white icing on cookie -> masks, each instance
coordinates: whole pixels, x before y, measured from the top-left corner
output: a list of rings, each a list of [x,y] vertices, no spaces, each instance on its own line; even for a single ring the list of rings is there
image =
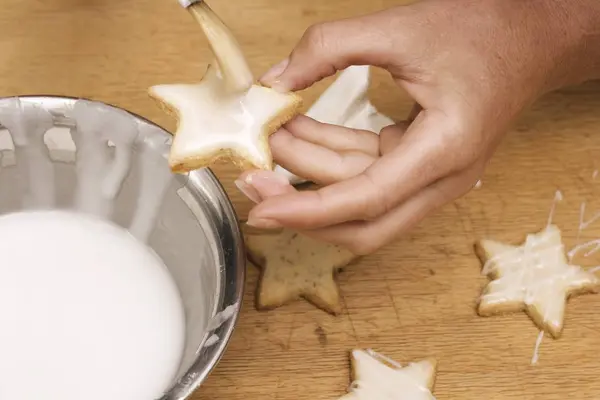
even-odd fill
[[[343,396],[341,400],[399,400],[403,399],[412,400],[436,400],[429,388],[432,384],[435,372],[435,366],[429,361],[423,361],[409,364],[403,367],[399,364],[372,351],[354,350],[352,354],[355,379],[350,386],[348,395]]]
[[[223,152],[230,151],[261,169],[270,169],[272,165],[271,153],[268,144],[268,135],[267,126],[281,114],[298,102],[298,98],[288,93],[281,93],[265,87],[254,85],[245,93],[238,95],[229,95],[225,93],[224,84],[220,74],[215,67],[210,67],[201,83],[197,84],[178,84],[153,86],[150,90],[152,95],[176,110],[179,118],[179,123],[173,142],[170,157],[170,164],[186,163],[194,159],[202,159],[209,163],[212,158]]]
[[[516,303],[533,306],[543,318],[544,324],[558,330],[562,326],[566,302],[566,298],[569,293],[587,285],[597,284],[597,278],[580,267],[569,264],[565,256],[559,229],[555,225],[551,225],[539,233],[528,235],[524,244],[517,247],[495,243],[494,256],[487,261],[483,268],[483,274],[493,274],[497,277],[490,282],[481,298],[481,302],[487,306],[501,306],[508,303]]]

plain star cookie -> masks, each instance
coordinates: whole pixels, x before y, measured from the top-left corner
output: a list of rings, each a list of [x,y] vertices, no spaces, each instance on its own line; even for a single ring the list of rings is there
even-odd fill
[[[435,360],[428,359],[403,366],[371,350],[353,350],[351,354],[352,377],[353,381],[349,389],[349,393],[341,397],[340,400],[378,400],[382,399],[413,400],[435,400],[432,392],[434,384],[437,364]]]
[[[342,247],[314,240],[308,236],[285,229],[275,234],[271,233],[255,234],[245,233],[245,240],[249,260],[261,269],[261,276],[257,292],[257,309],[273,309],[300,298],[304,298],[311,303],[325,311],[334,314],[340,313],[342,309],[339,290],[335,278],[336,272],[358,257]]]
[[[560,337],[563,329],[566,303],[570,296],[587,293],[594,293],[600,291],[600,280],[594,274],[574,265],[570,265],[564,251],[560,230],[554,224],[537,233],[527,235],[525,242],[520,247],[489,240],[480,240],[475,246],[477,255],[484,264],[482,273],[488,276],[491,280],[484,290],[479,302],[478,313],[483,316],[524,310],[541,330],[545,331],[555,338]]]
[[[173,84],[157,85],[150,88],[149,93],[169,114],[174,114],[178,121],[169,157],[169,164],[172,171],[182,173],[208,166],[220,159],[226,159],[243,169],[273,169],[273,161],[267,138],[299,112],[303,100],[295,93],[283,93],[255,84],[249,67],[235,39],[227,28],[203,1],[187,7],[204,30],[217,60],[208,69],[202,80],[195,84]]]

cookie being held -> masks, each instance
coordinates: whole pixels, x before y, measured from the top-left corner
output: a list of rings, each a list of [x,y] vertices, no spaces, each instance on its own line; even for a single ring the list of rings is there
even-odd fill
[[[256,84],[247,62],[236,40],[230,31],[205,2],[196,2],[187,7],[203,29],[215,56],[215,60],[199,83],[189,84],[166,84],[153,86],[149,90],[149,95],[158,101],[165,110],[176,117],[178,122],[169,157],[169,165],[173,172],[184,173],[210,165],[220,159],[227,159],[242,169],[263,169],[270,170],[274,168],[268,137],[298,113],[303,100],[294,93],[281,93],[269,88]]]
[[[336,273],[342,268],[358,257],[342,247],[318,241],[295,231],[284,229],[277,233],[251,233],[246,228],[245,233],[245,240],[249,260],[261,269],[261,276],[257,292],[257,309],[273,309],[303,297],[311,303],[321,309],[332,314],[339,314],[342,310],[339,289],[335,280]]]
[[[563,331],[566,303],[570,296],[587,293],[597,293],[600,289],[600,278],[578,266],[569,264],[564,248],[559,227],[550,225],[538,233],[527,235],[525,242],[519,246],[511,245],[489,240],[481,240],[475,244],[476,253],[483,263],[482,273],[488,276],[491,280],[484,290],[479,302],[478,313],[482,316],[489,316],[502,313],[525,311],[539,328],[555,338],[559,338]]]
[[[389,399],[434,400],[432,392],[434,386],[437,362],[431,358],[403,366],[371,350],[353,350],[351,355],[352,381],[348,394],[344,395],[340,400],[366,400]]]

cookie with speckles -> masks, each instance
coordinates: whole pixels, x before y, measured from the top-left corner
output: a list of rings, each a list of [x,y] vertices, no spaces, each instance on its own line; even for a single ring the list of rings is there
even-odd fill
[[[342,308],[338,286],[335,280],[336,273],[358,257],[342,247],[318,241],[300,233],[285,229],[276,233],[252,232],[246,227],[245,236],[248,257],[251,262],[261,269],[261,276],[257,292],[257,309],[273,309],[284,305],[298,299],[303,298],[322,310],[335,315],[341,312]]]

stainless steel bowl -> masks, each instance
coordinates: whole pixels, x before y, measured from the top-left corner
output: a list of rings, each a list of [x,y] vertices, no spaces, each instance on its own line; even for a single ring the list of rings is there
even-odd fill
[[[178,286],[184,303],[186,318],[186,345],[179,371],[171,387],[159,400],[183,400],[188,398],[204,381],[223,355],[238,318],[245,278],[245,258],[243,240],[234,210],[223,188],[209,168],[182,175],[168,174],[168,184],[165,191],[151,198],[163,199],[146,241],[164,261]],[[106,120],[117,114],[124,115],[124,110],[106,104],[73,98],[45,96],[23,96],[0,99],[0,147],[2,151],[0,178],[0,188],[0,213],[45,206],[31,197],[29,182],[37,176],[24,168],[21,157],[28,158],[27,144],[13,140],[1,118],[6,118],[6,110],[17,105],[42,109],[50,113],[55,127],[46,132],[44,139],[52,164],[52,174],[40,170],[40,179],[48,179],[50,175],[54,181],[52,208],[67,209],[73,207],[73,194],[77,184],[75,144],[69,132],[77,129],[77,124],[72,115],[73,106],[79,101],[98,106]],[[135,221],[137,193],[144,184],[144,164],[136,161],[142,159],[166,167],[166,156],[172,139],[168,132],[142,117],[129,113],[136,124],[138,133],[134,143],[132,165],[114,201],[115,207],[108,218],[127,228]],[[137,220],[138,227],[151,222]],[[119,146],[109,141],[109,146]]]

